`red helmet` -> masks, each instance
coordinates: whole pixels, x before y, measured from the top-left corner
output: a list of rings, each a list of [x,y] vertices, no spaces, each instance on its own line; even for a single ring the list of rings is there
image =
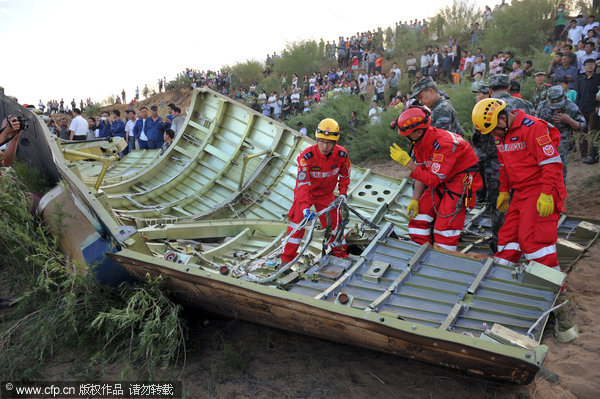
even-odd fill
[[[390,128],[398,128],[398,133],[402,136],[409,136],[415,129],[427,129],[431,123],[431,112],[428,107],[422,106],[411,106],[401,113],[395,121],[390,124]]]

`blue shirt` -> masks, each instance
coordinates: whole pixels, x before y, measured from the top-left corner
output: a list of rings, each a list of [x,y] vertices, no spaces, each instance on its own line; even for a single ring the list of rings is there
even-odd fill
[[[266,116],[270,116],[270,112],[271,106],[270,108],[269,104],[264,104],[261,106],[262,112],[262,114]]]
[[[144,119],[140,118],[138,118],[135,123],[133,129],[133,134],[135,139],[139,139],[140,135],[144,128]]]
[[[125,123],[120,119],[116,120],[118,121],[113,121],[113,122],[110,128],[110,132],[112,136],[125,137]]]
[[[570,89],[575,89],[575,81],[578,75],[578,70],[574,65],[570,65],[566,70],[562,65],[556,69],[553,81],[553,84],[559,84],[560,81],[566,78],[568,79],[568,85]],[[566,77],[569,76],[569,78]]]
[[[160,117],[157,117],[156,122],[151,116],[146,119],[145,129],[146,128],[145,133],[149,141],[158,142],[162,142],[164,133],[164,126],[162,121]]]
[[[111,137],[111,125],[110,121],[106,120],[106,121],[102,120],[98,123],[97,127],[99,132],[98,133],[98,137],[100,138]]]

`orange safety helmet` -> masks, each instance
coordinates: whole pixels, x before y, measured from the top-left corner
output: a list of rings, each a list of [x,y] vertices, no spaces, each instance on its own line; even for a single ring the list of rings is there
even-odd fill
[[[427,129],[431,123],[431,112],[429,108],[425,106],[411,106],[401,113],[395,121],[390,124],[390,129],[398,128],[398,133],[402,136],[409,136],[415,129]]]

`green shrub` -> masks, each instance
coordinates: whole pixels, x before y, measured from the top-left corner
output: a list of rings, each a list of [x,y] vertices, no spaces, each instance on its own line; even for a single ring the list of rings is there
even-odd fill
[[[385,105],[379,124],[371,125],[368,115],[371,103],[361,101],[358,96],[350,95],[341,95],[337,98],[325,99],[309,113],[290,117],[285,123],[290,127],[296,130],[298,122],[302,122],[307,129],[308,135],[313,138],[318,124],[324,118],[334,118],[340,126],[341,134],[339,144],[346,147],[350,153],[352,162],[359,162],[364,160],[386,158],[389,153],[389,145],[399,138],[396,130],[389,129],[389,125],[399,114],[399,110],[385,110]],[[356,110],[359,123],[358,128],[350,128],[351,112]],[[408,148],[408,140],[398,140],[400,145]]]
[[[310,75],[315,71],[324,72],[332,66],[331,62],[319,48],[319,44],[313,40],[302,41],[289,43],[286,47],[286,51],[277,59],[273,67],[273,72],[280,77],[282,72],[286,72],[288,79],[291,79],[292,74],[295,73],[299,76]]]
[[[231,77],[231,87],[248,87],[255,82],[260,82],[263,78],[262,72],[264,69],[263,65],[259,61],[253,60],[247,60],[244,62],[238,62],[231,66],[226,66],[222,68],[223,71],[229,73]]]
[[[169,89],[170,90],[171,90],[183,87],[185,88],[189,88],[192,82],[192,79],[187,76],[187,74],[180,74],[176,79],[169,81],[168,85]]]
[[[543,48],[547,38],[551,37],[554,24],[554,20],[550,11],[555,9],[556,2],[551,0],[533,0],[521,1],[513,0],[510,6],[505,6],[494,12],[492,21],[487,22],[481,47],[491,54],[502,50],[504,51],[509,47],[513,48],[517,54],[528,54],[535,48]]]
[[[448,5],[440,9],[431,20],[429,26],[429,32],[436,37],[438,41],[443,40],[452,36],[466,49],[471,40],[470,31],[472,25],[479,20],[480,13],[471,2],[464,0],[454,0],[451,5]]]
[[[75,366],[79,375],[93,372],[108,364],[135,371],[128,377],[139,378],[153,376],[156,367],[176,362],[183,342],[183,332],[179,315],[181,308],[175,305],[159,290],[157,281],[151,279],[144,285],[136,287],[123,287],[119,290],[109,290],[95,283],[93,279],[58,251],[57,240],[46,233],[45,229],[30,213],[29,189],[10,173],[4,173],[0,178],[0,269],[4,285],[16,293],[14,301],[19,304],[14,311],[3,315],[0,321],[0,380],[40,380],[44,366],[55,359],[56,354],[75,353],[79,362]],[[56,225],[69,215],[60,212],[54,216]]]

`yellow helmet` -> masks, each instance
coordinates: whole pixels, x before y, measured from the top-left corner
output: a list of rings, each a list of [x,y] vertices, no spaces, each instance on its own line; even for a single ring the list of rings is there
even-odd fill
[[[502,100],[494,98],[491,98],[482,100],[475,105],[472,112],[472,120],[475,127],[482,134],[487,134],[494,130],[497,124],[500,112],[506,108],[506,103]]]
[[[334,141],[338,141],[339,137],[339,133],[340,131],[338,123],[334,119],[330,118],[326,118],[321,121],[318,126],[315,133],[316,138]]]

